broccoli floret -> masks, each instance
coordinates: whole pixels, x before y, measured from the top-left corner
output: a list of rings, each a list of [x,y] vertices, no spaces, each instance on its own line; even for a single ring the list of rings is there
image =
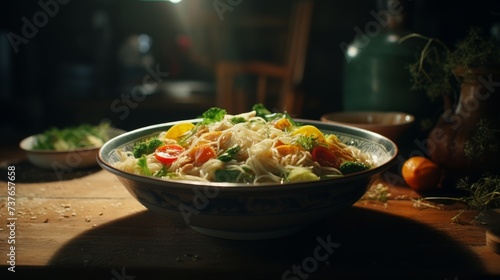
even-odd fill
[[[346,175],[351,173],[358,172],[369,169],[371,167],[368,165],[360,162],[346,161],[339,166],[339,170],[340,170],[342,174]]]
[[[139,158],[143,155],[147,155],[152,153],[156,150],[155,149],[164,144],[160,139],[156,138],[153,138],[146,140],[136,144],[133,149],[133,154],[135,158]]]
[[[243,123],[246,122],[246,119],[242,117],[234,117],[230,119],[230,122],[233,124]]]

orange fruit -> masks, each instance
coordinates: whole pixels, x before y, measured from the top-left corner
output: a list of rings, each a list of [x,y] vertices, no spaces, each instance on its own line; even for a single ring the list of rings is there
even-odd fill
[[[402,167],[402,175],[406,183],[412,188],[418,191],[424,191],[433,189],[437,187],[441,180],[442,175],[442,171],[439,166],[426,157],[420,156],[415,156],[410,158],[405,161]]]

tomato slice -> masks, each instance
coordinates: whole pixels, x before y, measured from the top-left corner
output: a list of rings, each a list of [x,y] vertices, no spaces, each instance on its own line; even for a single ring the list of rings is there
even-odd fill
[[[157,159],[161,162],[165,164],[170,164],[175,161],[184,150],[185,149],[181,146],[177,144],[168,144],[160,146],[156,149],[154,154]]]
[[[311,154],[312,154],[313,159],[317,162],[322,166],[338,168],[339,166],[338,161],[334,154],[326,147],[322,146],[318,146],[313,149]]]

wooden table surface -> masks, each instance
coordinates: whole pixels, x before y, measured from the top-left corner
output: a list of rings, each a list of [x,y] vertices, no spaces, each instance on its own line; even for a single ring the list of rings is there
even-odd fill
[[[415,207],[413,199],[419,196],[406,186],[388,185],[391,198],[387,203],[363,199],[348,209],[295,235],[279,239],[259,241],[239,241],[219,239],[203,235],[191,229],[181,221],[167,220],[147,210],[133,198],[113,175],[97,167],[68,174],[61,180],[50,171],[44,171],[34,167],[15,151],[3,151],[1,165],[3,172],[0,195],[0,217],[3,221],[0,231],[0,275],[0,279],[66,279],[256,279],[370,279],[379,277],[405,279],[479,279],[500,277],[500,256],[486,246],[485,233],[487,226],[467,223],[477,215],[477,211],[466,211],[461,217],[465,223],[452,223],[451,220],[464,206],[453,204],[438,209],[430,207]],[[16,167],[15,194],[8,194],[7,166]],[[321,248],[323,256],[319,258],[317,254]],[[15,268],[8,262],[15,260]],[[36,275],[32,278],[23,278],[27,275]]]

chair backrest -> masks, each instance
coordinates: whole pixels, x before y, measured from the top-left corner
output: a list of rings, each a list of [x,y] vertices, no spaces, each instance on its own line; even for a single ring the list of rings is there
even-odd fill
[[[287,76],[283,81],[279,103],[281,107],[294,114],[301,114],[303,103],[303,98],[302,94],[298,89],[303,80],[306,60],[308,47],[309,36],[311,25],[314,4],[312,0],[297,0],[294,9],[292,10],[291,25],[289,37],[289,50],[286,65]]]
[[[297,0],[295,7],[292,12],[290,33],[288,37],[290,41],[289,42],[290,47],[286,64],[290,70],[291,79],[293,84],[296,85],[302,82],[305,65],[307,53],[310,29],[312,19],[313,5],[313,0]]]
[[[254,99],[259,103],[263,103],[270,98],[269,87],[269,79],[278,79],[280,83],[280,88],[276,93],[280,96],[274,96],[277,105],[275,108],[280,111],[285,110],[293,113],[298,114],[302,105],[302,97],[298,95],[297,89],[303,79],[312,17],[313,5],[313,0],[295,0],[290,18],[287,38],[285,55],[283,63],[274,63],[256,60],[241,62],[220,62],[217,66],[217,104],[232,113],[242,112],[250,105],[252,105],[249,96],[240,88],[235,88],[234,78],[239,75],[245,75],[249,74],[257,77],[256,94]]]

